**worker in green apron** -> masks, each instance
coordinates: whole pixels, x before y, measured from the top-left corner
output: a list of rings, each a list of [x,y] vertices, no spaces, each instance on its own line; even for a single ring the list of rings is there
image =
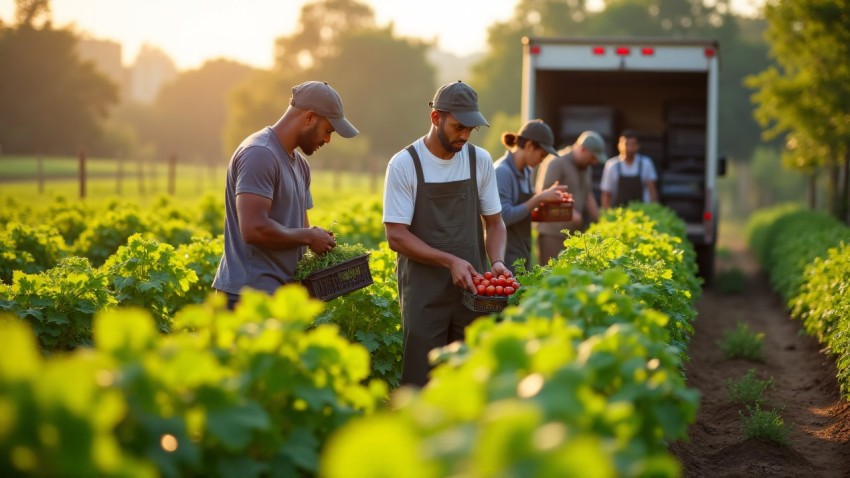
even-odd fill
[[[528,269],[532,268],[531,255],[531,213],[541,202],[552,203],[560,203],[562,199],[562,192],[566,192],[568,186],[555,183],[548,188],[535,194],[532,178],[532,171],[550,154],[557,155],[554,145],[554,136],[550,127],[540,119],[528,121],[517,133],[509,132],[502,133],[502,143],[507,149],[506,154],[496,161],[495,167],[503,218],[507,229],[507,240],[505,261],[511,271],[515,273],[514,262],[519,259],[524,259],[524,267]]]
[[[397,273],[404,339],[403,362],[401,384],[423,386],[428,382],[431,366],[427,357],[431,350],[464,339],[466,327],[480,314],[465,307],[462,302],[462,289],[474,292],[473,277],[489,269],[495,276],[509,272],[504,261],[506,235],[492,159],[487,151],[468,143],[471,132],[488,123],[478,109],[477,93],[462,81],[442,86],[433,97],[429,133],[395,155],[388,164],[385,183],[383,220],[389,246],[398,253]]]

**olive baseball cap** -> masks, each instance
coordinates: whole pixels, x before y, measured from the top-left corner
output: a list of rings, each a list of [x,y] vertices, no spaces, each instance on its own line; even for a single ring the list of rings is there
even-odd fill
[[[551,129],[546,123],[539,119],[535,119],[527,122],[518,133],[518,136],[534,141],[544,150],[550,154],[558,156],[558,153],[554,146],[554,135]]]
[[[340,96],[327,82],[317,81],[307,81],[292,88],[292,97],[290,101],[290,105],[301,109],[313,111],[318,114],[327,118],[338,134],[346,139],[356,136],[359,132],[344,116],[342,100]]]
[[[459,80],[459,81],[443,85],[437,91],[433,99],[428,105],[436,110],[450,112],[460,123],[466,127],[489,126],[489,124],[483,115],[479,112],[478,105],[477,93],[468,85]]]
[[[601,135],[597,132],[588,130],[583,132],[576,141],[576,144],[580,145],[589,150],[596,156],[599,164],[603,164],[608,158],[605,147],[605,143]]]

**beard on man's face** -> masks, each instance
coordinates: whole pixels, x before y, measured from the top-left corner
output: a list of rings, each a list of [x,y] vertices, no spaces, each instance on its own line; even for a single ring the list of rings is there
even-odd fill
[[[442,147],[447,151],[454,153],[456,153],[461,151],[466,142],[465,140],[459,140],[453,143],[450,140],[448,136],[445,131],[445,121],[441,121],[440,126],[437,131],[437,137]]]
[[[324,140],[318,139],[318,130],[319,126],[317,123],[314,127],[307,131],[301,133],[298,138],[298,146],[305,155],[310,156],[320,147],[324,144]]]

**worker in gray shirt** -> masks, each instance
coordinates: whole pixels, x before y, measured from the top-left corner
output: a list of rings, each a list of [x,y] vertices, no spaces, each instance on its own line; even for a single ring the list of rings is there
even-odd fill
[[[272,294],[281,285],[293,281],[296,265],[308,247],[317,254],[328,253],[336,244],[331,232],[318,227],[310,227],[306,211],[312,207],[310,167],[303,155],[310,156],[319,148],[330,141],[334,132],[347,139],[358,134],[358,130],[345,118],[340,95],[325,82],[309,81],[293,87],[289,107],[277,122],[247,137],[234,152],[228,167],[225,192],[224,250],[212,288],[227,294],[229,309],[234,307],[243,289],[247,287]]]

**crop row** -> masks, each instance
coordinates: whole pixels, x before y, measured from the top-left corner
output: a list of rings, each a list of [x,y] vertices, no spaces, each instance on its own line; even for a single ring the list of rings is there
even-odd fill
[[[850,400],[850,228],[828,215],[791,206],[781,206],[754,214],[748,225],[748,238],[751,247],[768,275],[773,286],[786,302],[792,317],[801,320],[807,333],[817,338],[835,357],[839,384],[844,396]]]
[[[685,386],[682,370],[699,290],[691,246],[683,239],[684,227],[672,213],[658,205],[611,211],[587,232],[569,237],[566,251],[549,265],[520,273],[523,287],[501,314],[480,318],[469,329],[467,342],[434,352],[434,379],[423,390],[397,389],[401,345],[393,253],[380,241],[369,256],[375,284],[325,304],[310,300],[299,286],[285,286],[272,298],[249,293],[235,312],[227,312],[215,296],[160,313],[151,298],[132,298],[149,289],[153,263],[177,264],[184,251],[143,236],[133,236],[98,268],[70,271],[71,264],[86,265],[82,258],[61,259],[58,266],[31,274],[17,273],[3,304],[21,304],[21,282],[61,282],[63,275],[85,282],[101,276],[110,297],[127,308],[108,302],[89,306],[89,342],[79,342],[76,350],[43,358],[34,334],[19,320],[0,320],[3,335],[16,344],[0,353],[0,474],[142,475],[351,476],[352,469],[362,476],[392,475],[405,468],[417,476],[503,473],[547,477],[591,470],[598,476],[679,475],[678,465],[665,448],[669,442],[683,437],[696,412],[698,394]],[[33,325],[25,310],[48,310],[33,291],[30,306],[13,311]],[[157,290],[185,290],[173,273]],[[105,272],[119,262],[126,278],[119,280]],[[73,297],[74,283],[68,282],[59,297]],[[116,282],[127,286],[116,294]]]

